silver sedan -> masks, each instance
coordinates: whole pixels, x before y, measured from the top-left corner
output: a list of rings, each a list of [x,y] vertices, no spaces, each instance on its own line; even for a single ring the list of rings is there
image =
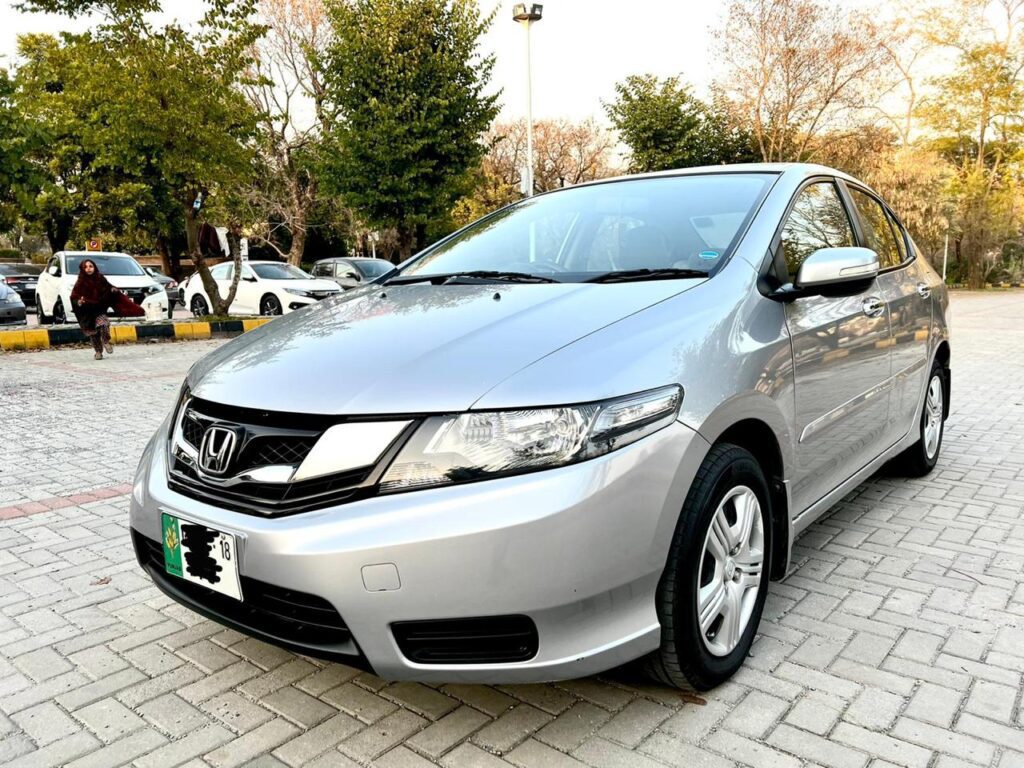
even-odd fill
[[[697,169],[618,179],[560,190],[513,204],[436,243],[383,280],[301,310],[234,340],[193,366],[177,405],[145,449],[134,485],[130,524],[139,562],[161,589],[205,616],[287,648],[371,669],[383,677],[435,681],[537,681],[588,675],[638,658],[659,681],[702,690],[719,684],[740,668],[757,631],[770,581],[786,574],[794,537],[885,463],[909,475],[925,475],[939,459],[951,384],[946,290],[890,207],[864,183],[829,168],[806,165],[751,165]]]

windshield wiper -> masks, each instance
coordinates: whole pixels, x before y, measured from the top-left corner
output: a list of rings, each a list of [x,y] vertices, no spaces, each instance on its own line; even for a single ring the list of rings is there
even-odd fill
[[[603,283],[688,278],[695,278],[708,277],[709,273],[705,271],[680,268],[661,268],[655,269],[644,268],[640,269],[613,271],[602,274],[584,281],[592,283]]]
[[[476,270],[472,271],[432,274],[426,274],[400,275],[387,281],[387,284],[395,285],[426,281],[447,282],[454,279],[465,278],[497,281],[502,282],[543,283],[559,283],[560,281],[547,277],[520,272]]]

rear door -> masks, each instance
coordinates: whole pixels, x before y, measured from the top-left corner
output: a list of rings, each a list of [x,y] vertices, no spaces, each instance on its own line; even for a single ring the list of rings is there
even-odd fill
[[[798,466],[792,489],[795,508],[801,511],[827,494],[882,452],[888,415],[890,363],[888,312],[876,280],[858,295],[839,297],[806,297],[786,304],[786,318],[793,346]],[[790,283],[805,259],[819,248],[855,245],[852,221],[834,179],[820,179],[807,184],[797,195],[782,229],[780,246]]]
[[[930,290],[920,265],[913,257],[905,233],[892,214],[879,199],[865,190],[852,185],[847,185],[857,215],[863,244],[879,253],[880,271],[878,281],[882,296],[889,306],[892,332],[892,389],[888,429],[888,442],[895,442],[909,431],[915,419],[917,408],[921,401],[927,372],[928,338],[931,316]]]

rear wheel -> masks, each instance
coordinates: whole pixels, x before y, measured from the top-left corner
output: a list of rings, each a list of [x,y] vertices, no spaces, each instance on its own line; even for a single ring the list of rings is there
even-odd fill
[[[40,325],[49,325],[53,323],[53,318],[44,313],[42,301],[37,293],[36,300],[36,312],[38,321]]]
[[[191,299],[190,310],[194,317],[201,317],[209,314],[209,308],[204,298],[200,295],[196,295]]]
[[[643,660],[645,670],[659,681],[685,689],[706,690],[723,683],[741,667],[756,634],[767,593],[771,549],[770,498],[764,474],[755,458],[747,450],[731,444],[714,445],[700,468],[686,500],[673,539],[668,561],[657,591],[657,608],[662,630],[661,647]]]
[[[53,320],[55,324],[62,325],[67,323],[67,315],[63,304],[62,299],[58,298],[54,306]]]
[[[890,467],[893,473],[911,477],[921,477],[930,473],[938,461],[943,439],[947,392],[947,378],[945,370],[937,360],[931,370],[925,392],[921,418],[918,426],[919,440],[892,460]]]

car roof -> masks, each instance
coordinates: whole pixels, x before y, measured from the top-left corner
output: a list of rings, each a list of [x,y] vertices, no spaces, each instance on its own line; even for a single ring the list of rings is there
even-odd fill
[[[729,174],[742,173],[770,173],[780,175],[791,175],[805,177],[820,175],[832,176],[863,185],[861,181],[837,169],[815,163],[739,163],[733,164],[699,166],[666,170],[639,174],[629,174],[587,182],[575,186],[585,186],[616,181],[689,175]]]
[[[317,260],[313,264],[328,263],[335,263],[341,261],[387,261],[387,260],[375,257],[357,256],[345,256],[343,257],[331,257]]]
[[[111,257],[114,256],[134,258],[129,254],[122,252],[90,251],[67,250],[59,252],[54,255],[73,256]]]

